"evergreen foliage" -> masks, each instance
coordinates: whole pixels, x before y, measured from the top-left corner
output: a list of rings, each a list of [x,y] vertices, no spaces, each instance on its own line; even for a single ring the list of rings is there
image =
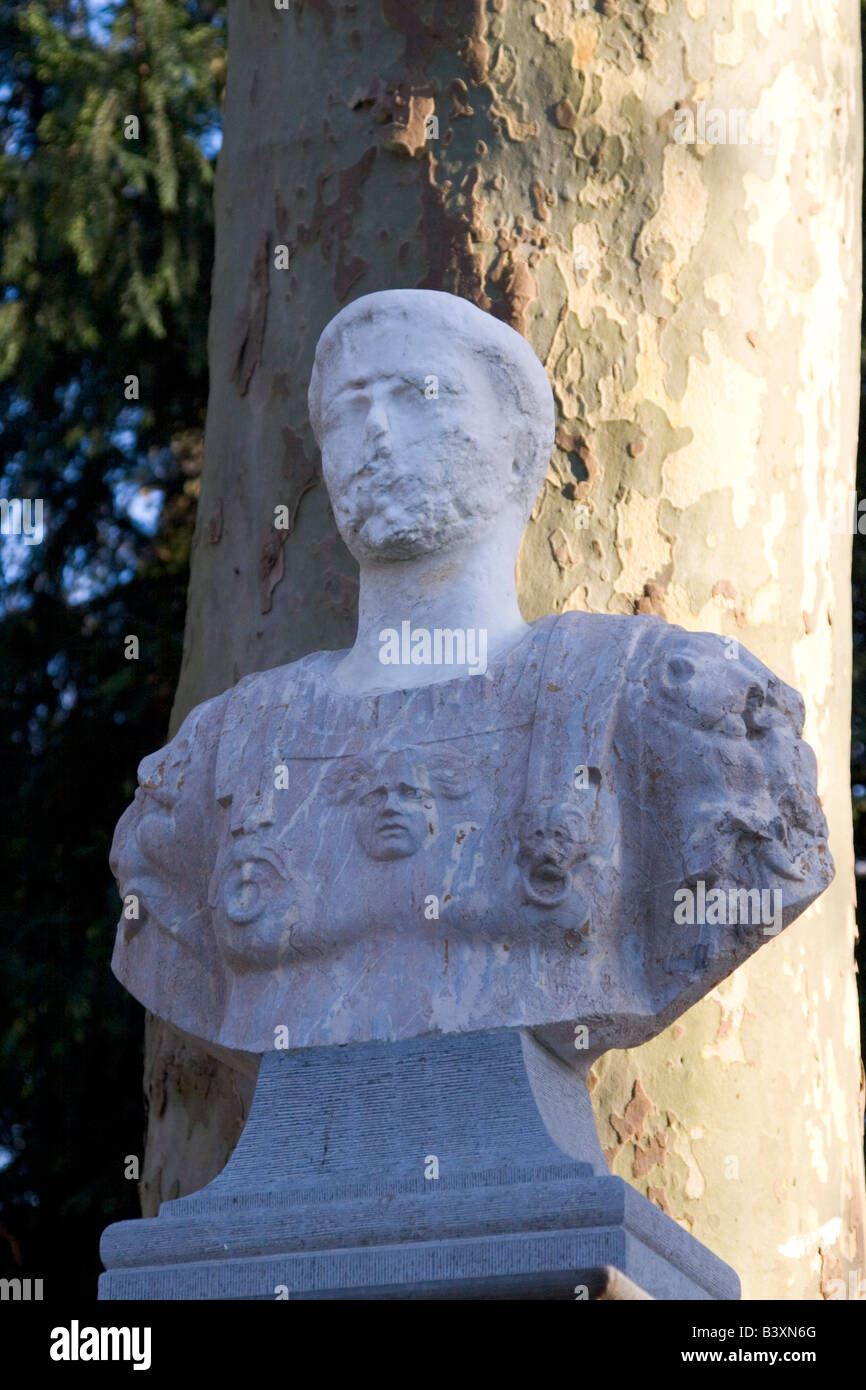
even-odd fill
[[[0,868],[6,887],[0,913],[0,1274],[45,1277],[47,1298],[60,1280],[96,1281],[100,1229],[109,1221],[139,1214],[135,1182],[124,1177],[126,1155],[143,1156],[142,1012],[107,971],[120,904],[106,860],[114,823],[133,793],[138,759],[164,742],[181,652],[189,546],[197,491],[206,395],[206,343],[213,233],[212,182],[225,63],[224,15],[210,0],[125,0],[95,12],[75,0],[3,0],[0,4],[0,497],[43,500],[44,540],[33,546],[12,535],[0,539],[0,745],[2,749]],[[139,636],[140,660],[124,659],[124,636]]]
[[[106,861],[114,824],[133,794],[138,759],[164,742],[181,652],[189,547],[197,493],[206,395],[206,339],[213,237],[212,184],[225,70],[225,12],[214,0],[122,0],[95,8],[74,0],[0,0],[0,498],[43,499],[45,536],[37,546],[13,537],[0,538],[0,825],[0,1225],[0,1276],[44,1277],[47,1299],[71,1288],[95,1290],[99,1233],[109,1222],[138,1214],[135,1183],[124,1177],[127,1155],[143,1156],[141,1012],[107,970],[120,905]],[[854,537],[855,670],[852,755],[857,859],[866,860],[866,540]],[[140,659],[124,660],[124,637],[139,636]],[[866,495],[862,447],[857,495]],[[138,399],[129,397],[130,376],[138,379]],[[128,138],[130,116],[138,121],[137,138]]]

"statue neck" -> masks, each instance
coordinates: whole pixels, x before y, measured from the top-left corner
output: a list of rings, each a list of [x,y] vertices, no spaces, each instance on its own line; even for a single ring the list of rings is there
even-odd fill
[[[528,628],[520,613],[514,585],[513,546],[498,526],[492,538],[474,539],[466,548],[445,550],[407,560],[361,566],[358,629],[354,645],[335,669],[333,678],[340,687],[357,695],[412,688],[471,675],[482,676],[487,664],[504,655],[522,640]]]

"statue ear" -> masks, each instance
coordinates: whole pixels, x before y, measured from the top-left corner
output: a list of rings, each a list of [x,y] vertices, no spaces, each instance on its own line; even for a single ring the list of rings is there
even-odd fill
[[[508,491],[520,504],[525,516],[529,517],[544,483],[553,449],[542,449],[537,433],[530,424],[523,424],[519,413],[517,428],[512,428],[508,441],[508,447],[512,457]]]
[[[531,447],[527,429],[520,423],[516,430],[510,430],[507,436],[508,444],[512,457],[509,482],[513,490],[523,490],[527,481],[527,470],[531,467],[529,455]]]

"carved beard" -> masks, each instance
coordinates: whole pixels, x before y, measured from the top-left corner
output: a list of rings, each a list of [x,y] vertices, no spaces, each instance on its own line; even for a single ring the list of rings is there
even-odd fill
[[[421,438],[405,447],[400,465],[395,468],[391,450],[380,445],[370,459],[363,462],[341,490],[337,487],[333,507],[340,531],[349,549],[369,557],[407,559],[461,543],[497,514],[502,504],[502,489],[511,478],[502,479],[499,463],[479,457],[479,443],[464,431],[455,430],[438,440],[435,448],[446,457],[431,460],[429,440]]]

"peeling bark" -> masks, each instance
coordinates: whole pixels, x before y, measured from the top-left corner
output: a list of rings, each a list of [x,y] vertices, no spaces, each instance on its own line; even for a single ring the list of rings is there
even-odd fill
[[[799,0],[781,10],[749,0],[721,9],[702,0],[608,0],[585,12],[566,0],[384,0],[359,6],[298,0],[285,12],[229,1],[230,57],[224,147],[219,161],[209,417],[183,666],[173,721],[244,674],[353,640],[355,568],[336,537],[306,416],[306,389],[317,335],[347,298],[394,286],[425,286],[460,293],[524,332],[550,372],[560,416],[554,456],[519,555],[519,594],[528,621],[551,611],[646,612],[741,640],[806,697],[808,739],[818,751],[838,879],[799,922],[652,1044],[602,1059],[593,1076],[593,1104],[612,1166],[740,1271],[746,1297],[821,1298],[832,1281],[865,1266],[857,1010],[853,970],[853,862],[847,776],[850,668],[849,539],[833,536],[829,520],[837,496],[852,484],[857,410],[860,158],[858,8],[849,0],[817,17]],[[159,1025],[148,1030],[150,1117],[144,1204],[194,1189],[224,1166],[249,1099],[250,1071],[209,1059]],[[671,135],[679,112],[708,107],[759,110],[778,124],[777,144],[678,144]],[[278,503],[291,507],[291,532],[263,541]],[[268,236],[291,247],[291,269],[275,270]],[[439,120],[439,138],[423,139],[428,116]]]

